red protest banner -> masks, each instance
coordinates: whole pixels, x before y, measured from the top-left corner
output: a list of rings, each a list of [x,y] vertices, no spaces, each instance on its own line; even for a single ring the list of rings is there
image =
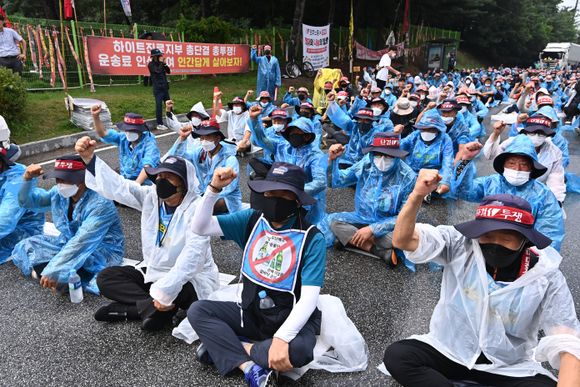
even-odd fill
[[[249,68],[249,49],[247,45],[234,44],[186,43],[165,41],[145,40],[88,36],[87,40],[89,61],[93,74],[116,75],[149,75],[147,65],[150,60],[150,51],[154,48],[160,49],[164,54],[166,62],[171,69],[171,74],[211,74],[247,72]]]

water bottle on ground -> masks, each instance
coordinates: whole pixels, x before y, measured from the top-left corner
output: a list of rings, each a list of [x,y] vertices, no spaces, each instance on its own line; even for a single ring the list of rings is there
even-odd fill
[[[69,289],[70,299],[72,303],[80,303],[83,299],[83,291],[80,277],[79,276],[76,271],[72,270],[70,274],[68,282],[69,284]]]
[[[260,309],[269,309],[275,307],[275,304],[273,300],[267,295],[266,291],[263,290],[259,292],[260,303],[259,305]]]

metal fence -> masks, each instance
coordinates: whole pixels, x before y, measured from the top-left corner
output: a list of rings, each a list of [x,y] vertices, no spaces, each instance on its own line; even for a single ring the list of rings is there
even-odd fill
[[[27,57],[22,77],[29,90],[43,90],[88,87],[91,83],[86,66],[84,37],[89,36],[132,37],[136,38],[146,32],[154,32],[168,40],[182,41],[183,36],[174,29],[159,26],[107,24],[69,21],[65,21],[61,24],[60,20],[37,19],[12,16],[11,21],[19,34],[28,42]],[[96,86],[109,86],[133,84],[139,83],[141,78],[137,76],[118,76],[96,75],[92,74],[92,84]]]

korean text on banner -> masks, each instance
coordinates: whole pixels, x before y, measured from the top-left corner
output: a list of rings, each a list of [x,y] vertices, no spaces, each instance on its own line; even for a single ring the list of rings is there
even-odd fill
[[[303,24],[303,61],[308,61],[313,65],[314,69],[318,69],[326,67],[329,65],[329,51],[330,29],[330,25],[322,26],[320,27]]]
[[[248,45],[232,44],[190,43],[163,41],[99,37],[88,36],[87,40],[90,65],[94,74],[113,75],[149,75],[148,65],[151,49],[158,48],[163,52],[172,74],[214,74],[247,72],[249,67],[249,49]]]

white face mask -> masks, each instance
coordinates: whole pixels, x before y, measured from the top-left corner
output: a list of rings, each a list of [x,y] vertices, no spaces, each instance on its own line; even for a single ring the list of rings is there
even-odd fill
[[[426,98],[425,94],[420,94],[420,100],[422,101]]]
[[[139,133],[135,132],[125,132],[126,137],[129,142],[133,142],[138,140],[139,138]]]
[[[467,107],[465,106],[463,106],[460,111],[460,113],[465,114],[467,111]]]
[[[412,107],[414,108],[417,107],[418,103],[417,101],[410,101],[411,108]]]
[[[380,116],[382,113],[382,111],[383,109],[375,107],[373,109],[372,107],[373,114],[376,118],[376,116]]]
[[[285,125],[283,124],[272,124],[272,127],[276,133],[280,133],[281,132],[285,129]]]
[[[421,130],[420,135],[423,141],[428,142],[429,142],[435,139],[437,135],[437,133],[422,131]]]
[[[534,145],[534,147],[539,147],[543,145],[545,143],[547,136],[541,134],[537,134],[533,133],[535,134],[527,134],[527,137],[531,140]]]
[[[373,161],[376,167],[379,171],[384,172],[391,168],[394,162],[394,158],[384,155],[375,155]]]
[[[242,110],[241,106],[234,106],[233,109],[232,109],[235,114],[239,114],[243,111]]]
[[[201,147],[207,152],[211,152],[212,151],[216,148],[216,144],[214,142],[206,140],[201,140],[200,143]]]
[[[531,172],[512,170],[514,169],[504,168],[503,176],[507,181],[510,184],[514,186],[520,186],[526,183],[530,180],[530,176]]]
[[[470,80],[466,80],[465,84],[469,86],[471,83],[471,81]]]
[[[446,125],[448,125],[452,123],[454,121],[455,117],[442,117],[443,120]]]
[[[194,127],[196,127],[200,125],[202,121],[200,118],[196,117],[192,117],[191,122]]]
[[[393,92],[389,89],[385,89],[384,92],[386,95],[389,95]]]
[[[268,106],[269,102],[260,102],[261,107],[262,107],[264,108]]]
[[[58,185],[57,183],[57,188],[60,195],[64,198],[69,198],[73,196],[77,193],[79,188],[77,185],[71,184],[59,183]]]

